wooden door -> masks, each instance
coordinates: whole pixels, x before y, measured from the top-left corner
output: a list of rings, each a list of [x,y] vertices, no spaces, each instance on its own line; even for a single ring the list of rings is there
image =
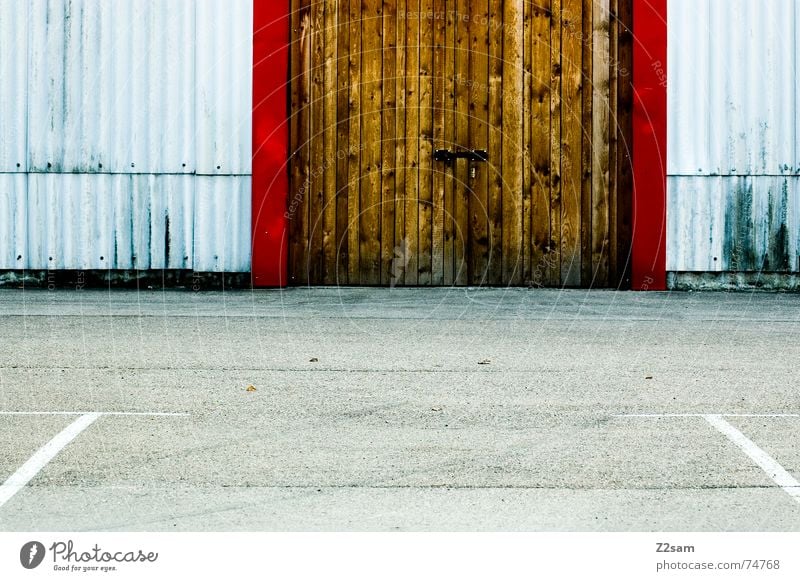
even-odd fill
[[[629,239],[630,174],[628,169],[629,35],[624,23],[630,15],[629,0],[294,0],[292,16],[290,204],[286,211],[291,220],[289,272],[293,284],[426,285],[616,286],[624,277]],[[488,161],[437,161],[436,150],[463,152],[486,150]]]

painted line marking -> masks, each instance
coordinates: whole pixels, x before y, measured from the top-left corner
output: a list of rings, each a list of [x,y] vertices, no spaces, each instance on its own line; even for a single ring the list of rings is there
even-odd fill
[[[796,501],[800,502],[800,483],[790,474],[773,458],[748,438],[740,431],[728,422],[720,415],[705,415],[704,418],[714,427],[736,445],[749,457],[779,486]]]
[[[0,415],[22,416],[43,415],[80,415],[97,414],[102,416],[106,415],[119,416],[130,416],[181,417],[189,416],[189,413],[173,412],[99,412],[77,411],[0,411]]]
[[[672,417],[679,418],[697,417],[706,418],[710,416],[715,417],[762,417],[769,418],[800,417],[800,414],[782,414],[778,413],[770,414],[755,414],[741,413],[719,414],[684,413],[683,413],[677,414],[619,414],[612,417],[621,418],[668,418]]]
[[[35,453],[31,458],[0,486],[0,508],[33,479],[52,459],[81,433],[98,419],[103,416],[116,416],[183,417],[191,415],[187,413],[153,412],[91,412],[69,411],[0,411],[1,416],[43,416],[47,415],[66,416],[80,416]]]
[[[7,503],[12,497],[30,482],[53,458],[82,432],[97,420],[102,415],[98,413],[87,413],[79,417],[42,447],[10,477],[0,487],[0,507]]]

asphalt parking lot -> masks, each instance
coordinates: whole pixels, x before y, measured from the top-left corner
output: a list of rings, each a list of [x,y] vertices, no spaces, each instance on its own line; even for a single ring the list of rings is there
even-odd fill
[[[537,531],[800,531],[800,392],[798,385],[800,295],[756,293],[640,293],[512,289],[326,289],[249,292],[2,290],[0,300],[0,531],[480,530]]]

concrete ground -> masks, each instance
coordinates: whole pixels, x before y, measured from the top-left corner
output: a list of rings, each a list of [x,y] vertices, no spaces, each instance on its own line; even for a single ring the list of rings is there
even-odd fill
[[[0,531],[351,530],[800,531],[800,504],[792,480],[800,474],[799,368],[800,295],[782,294],[560,292],[544,290],[297,289],[285,291],[198,293],[175,291],[1,291],[0,305],[0,484]],[[718,429],[707,414],[736,414],[722,417],[745,442]],[[118,412],[90,418],[84,430],[74,426],[89,412]],[[630,414],[698,414],[632,418]]]

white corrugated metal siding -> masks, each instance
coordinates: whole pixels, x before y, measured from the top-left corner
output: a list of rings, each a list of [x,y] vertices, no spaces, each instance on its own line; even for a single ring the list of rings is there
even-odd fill
[[[27,0],[0,0],[0,101],[5,105],[0,111],[0,269],[180,269],[239,272],[250,270],[250,209],[252,69],[252,0]]]
[[[15,2],[11,0],[0,0],[0,105],[0,170],[0,174],[27,171],[27,118],[28,40],[27,24],[30,7],[26,2]]]
[[[800,159],[797,145],[800,78],[798,74],[800,3],[795,0],[670,0],[668,6],[669,21],[668,236],[667,271],[797,271],[800,236]]]

